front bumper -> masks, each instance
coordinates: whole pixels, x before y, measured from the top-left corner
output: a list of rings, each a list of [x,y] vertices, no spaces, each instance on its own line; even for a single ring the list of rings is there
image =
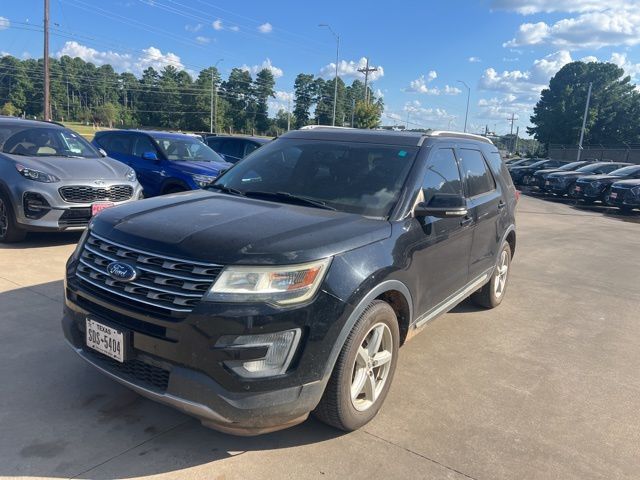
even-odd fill
[[[320,292],[313,302],[297,309],[278,311],[270,307],[224,305],[202,302],[189,314],[181,318],[170,319],[128,309],[83,289],[81,283],[71,274],[66,281],[66,298],[62,323],[66,339],[81,357],[112,378],[153,400],[169,405],[197,418],[206,426],[233,434],[254,435],[289,427],[303,421],[319,402],[328,379],[326,373],[331,351],[343,324],[351,310],[349,306],[328,293]],[[287,330],[292,327],[301,328],[303,335],[288,372],[283,375],[262,379],[242,379],[226,368],[222,362],[232,354],[215,346],[222,335],[252,334]],[[89,316],[112,324],[131,333],[131,348],[126,362],[122,364],[89,349],[85,344],[85,320]],[[73,272],[74,266],[72,261],[67,270]]]
[[[606,201],[607,204],[613,206],[619,207],[640,208],[640,196],[634,195],[631,189],[612,189],[611,193],[615,193],[615,197],[610,196],[612,195],[607,196]]]

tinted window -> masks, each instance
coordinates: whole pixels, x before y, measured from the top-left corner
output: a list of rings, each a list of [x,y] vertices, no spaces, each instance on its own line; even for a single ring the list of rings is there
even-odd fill
[[[252,142],[247,142],[246,141],[245,146],[244,156],[246,156],[260,147],[260,145]]]
[[[463,172],[466,180],[468,191],[468,195],[472,197],[486,193],[495,189],[495,182],[480,151],[465,149],[461,149],[461,163]]]
[[[133,137],[131,135],[114,134],[110,135],[104,135],[98,139],[98,143],[106,149],[110,153],[131,154],[131,141]]]
[[[243,154],[243,142],[232,139],[228,139],[223,142],[221,153],[238,158],[242,158]]]
[[[417,148],[384,146],[361,143],[351,143],[290,139],[279,139],[262,147],[227,172],[215,184],[243,192],[250,196],[252,192],[287,193],[316,200],[341,211],[374,217],[386,217],[395,204],[417,153]]]
[[[154,138],[167,158],[172,161],[197,161],[199,162],[206,161],[225,162],[220,156],[203,142],[187,135],[177,136],[162,136],[156,135]]]
[[[148,137],[144,135],[136,135],[135,137],[132,154],[138,157],[142,157],[144,153],[149,152],[156,153],[156,148]]]
[[[618,164],[612,164],[608,165],[604,165],[600,167],[597,171],[599,173],[608,173],[618,169],[622,167],[622,165]]]
[[[640,174],[640,165],[634,165],[625,167],[612,171],[610,174],[616,176],[632,176]]]
[[[206,139],[206,144],[211,148],[216,151],[219,151],[220,149],[221,144],[222,140],[218,138],[211,137]]]
[[[426,174],[423,183],[423,187],[424,202],[429,204],[436,193],[458,195],[462,195],[462,189],[460,175],[453,149],[437,149],[429,160]]]

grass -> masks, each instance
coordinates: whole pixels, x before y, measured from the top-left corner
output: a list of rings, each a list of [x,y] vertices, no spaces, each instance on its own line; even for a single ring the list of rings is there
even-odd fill
[[[74,122],[64,122],[65,126],[78,133],[84,137],[88,140],[92,140],[96,132],[102,130],[108,130],[108,128],[98,127],[94,128],[92,124],[86,125],[82,123]]]

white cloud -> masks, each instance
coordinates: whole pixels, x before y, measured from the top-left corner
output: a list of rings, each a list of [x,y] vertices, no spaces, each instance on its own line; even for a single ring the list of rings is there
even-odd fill
[[[357,71],[360,68],[365,68],[367,63],[366,57],[362,57],[358,62],[351,60],[352,61],[341,60],[338,64],[338,73],[341,78],[357,78],[363,80],[365,75]],[[320,69],[320,75],[325,78],[333,78],[335,74],[336,63],[331,63],[326,65]],[[370,72],[369,75],[369,82],[375,82],[384,76],[384,68],[381,66],[377,66],[378,71]]]
[[[289,107],[292,111],[295,97],[293,92],[279,91],[275,91],[275,98],[268,100],[269,115],[273,117],[281,110],[288,111]]]
[[[615,64],[624,70],[626,74],[632,77],[635,81],[640,80],[640,63],[634,63],[628,60],[626,53],[617,53],[613,52],[609,61],[609,62]]]
[[[170,64],[181,71],[185,69],[179,56],[170,52],[163,53],[160,49],[152,46],[143,50],[141,54],[135,57],[130,54],[123,54],[111,51],[99,51],[81,44],[75,41],[67,41],[62,48],[56,54],[57,58],[67,55],[73,58],[78,57],[99,66],[106,64],[110,64],[117,71],[127,71],[138,75],[144,70],[149,67],[159,70]]]
[[[208,44],[211,42],[211,38],[204,36],[197,36],[195,39],[198,44],[204,45]]]
[[[9,28],[10,26],[10,21],[8,18],[0,16],[0,30],[4,30]]]
[[[223,30],[224,28],[223,23],[221,19],[218,19],[212,22],[212,28],[217,31]]]
[[[514,38],[502,45],[506,47],[513,47],[546,44],[554,45],[559,47],[576,49],[599,48],[615,46],[634,46],[640,44],[640,7],[633,8],[629,7],[614,9],[608,9],[601,11],[589,11],[572,18],[564,18],[550,25],[544,22],[521,24]]]
[[[273,26],[268,22],[265,23],[257,27],[259,32],[267,34],[267,33],[271,33],[273,29]]]
[[[549,79],[565,65],[573,61],[570,52],[566,50],[562,50],[548,55],[541,59],[535,60],[531,70],[531,81],[541,84],[547,84]]]
[[[436,71],[432,70],[430,72],[429,70],[427,77],[429,82],[430,82],[436,79],[437,77],[438,76]]]
[[[249,66],[245,64],[240,67],[242,69],[250,72],[252,75],[256,75],[260,70],[265,69],[270,70],[273,75],[275,79],[282,77],[284,73],[282,69],[273,65],[271,60],[268,58],[258,65]]]
[[[404,118],[400,118],[396,115],[390,114],[395,119],[399,121],[406,121],[408,113],[409,120],[408,127],[410,128],[419,126],[427,128],[449,128],[455,125],[456,115],[450,113],[445,109],[439,108],[425,107],[417,100],[405,103],[403,108]]]
[[[472,56],[468,58],[468,62],[471,63],[478,63],[482,62],[481,58],[476,56]]]
[[[204,25],[201,23],[200,23],[192,25],[193,24],[186,24],[185,26],[185,30],[193,33],[198,32],[202,29]]]
[[[446,84],[442,92],[446,95],[457,95],[461,93],[461,91],[459,88],[447,85]]]
[[[579,60],[586,63],[594,62],[598,62],[598,58],[594,56],[586,56],[582,58]]]
[[[582,13],[594,11],[600,11],[611,8],[622,8],[629,4],[629,0],[608,0],[606,4],[599,0],[492,0],[492,8],[496,9],[514,11],[523,15],[529,15],[542,12],[546,13],[557,12]]]
[[[411,93],[419,93],[427,95],[457,95],[462,92],[459,88],[448,85],[446,85],[442,88],[438,87],[429,87],[428,84],[434,81],[438,76],[437,72],[433,70],[430,70],[427,75],[421,75],[418,79],[411,81],[409,86],[403,89],[404,92]]]
[[[239,26],[235,25],[233,25],[229,27],[229,31],[230,30],[234,32],[238,32],[240,30]]]

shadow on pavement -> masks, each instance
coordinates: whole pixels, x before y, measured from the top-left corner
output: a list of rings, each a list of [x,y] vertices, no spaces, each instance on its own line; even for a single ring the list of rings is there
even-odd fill
[[[17,249],[21,250],[25,249],[67,245],[72,244],[76,244],[79,240],[82,233],[81,231],[79,232],[30,232],[24,241],[18,243],[0,244],[0,249]]]
[[[3,346],[0,350],[0,383],[2,387],[0,398],[0,477],[39,476],[94,478],[106,469],[106,478],[126,478],[171,472],[213,462],[248,452],[280,449],[321,442],[337,437],[343,434],[312,419],[291,429],[257,437],[234,437],[202,427],[197,420],[141,397],[96,371],[77,356],[65,342],[60,326],[62,302],[35,293],[34,289],[50,290],[63,289],[62,280],[25,288],[20,288],[0,293],[0,335],[3,339]],[[92,469],[106,462],[110,462],[95,473]]]

